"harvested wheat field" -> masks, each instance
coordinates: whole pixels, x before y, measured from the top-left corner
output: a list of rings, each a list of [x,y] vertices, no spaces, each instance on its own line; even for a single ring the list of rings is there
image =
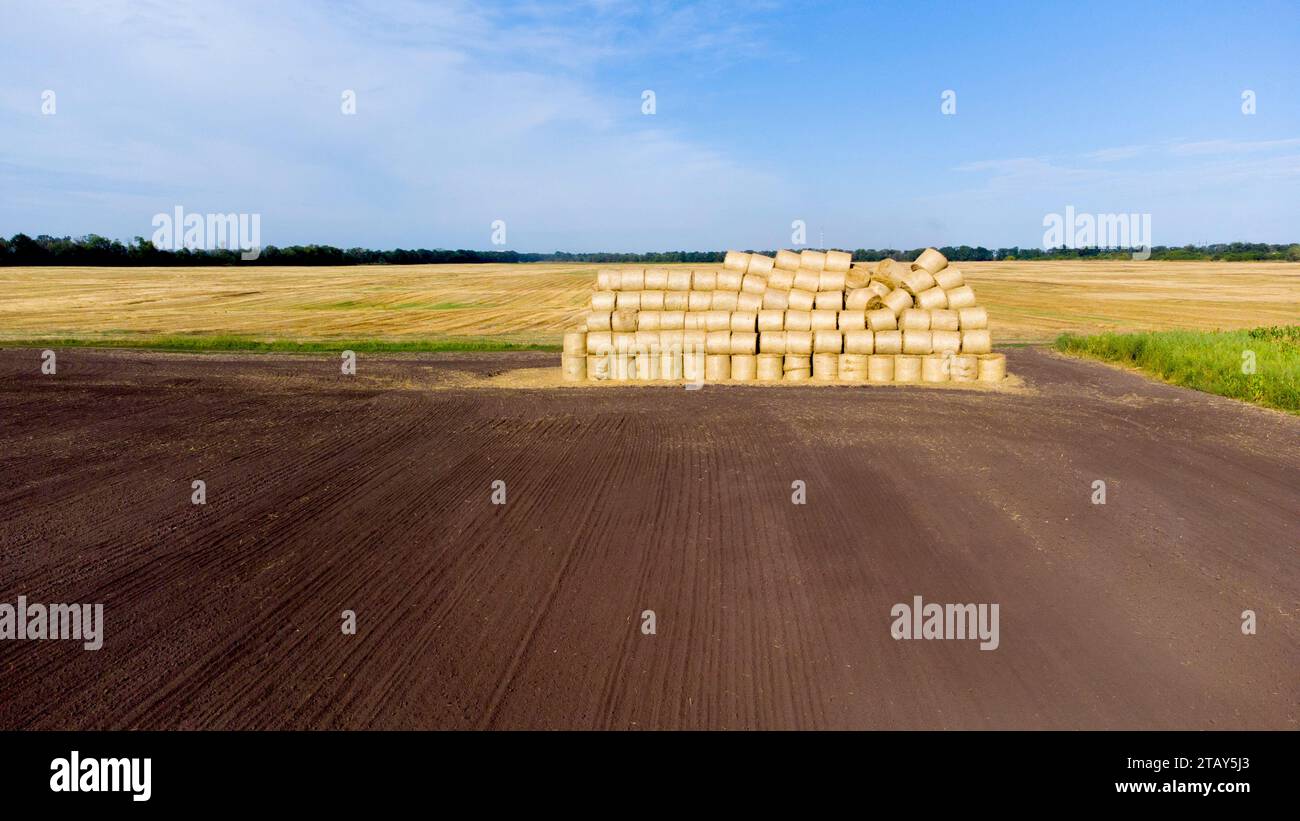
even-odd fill
[[[600,268],[645,268],[644,264],[631,265],[539,263],[535,264],[321,267],[174,268],[0,268],[0,340],[23,340],[56,337],[90,338],[112,343],[169,334],[228,335],[308,341],[367,338],[391,340],[494,338],[503,341],[559,344],[563,328],[573,326],[585,312]],[[999,343],[1047,341],[1062,332],[1187,328],[1228,329],[1293,322],[1300,313],[1300,265],[1281,263],[1017,261],[958,264],[988,310],[990,331]],[[702,266],[662,266],[682,271]]]

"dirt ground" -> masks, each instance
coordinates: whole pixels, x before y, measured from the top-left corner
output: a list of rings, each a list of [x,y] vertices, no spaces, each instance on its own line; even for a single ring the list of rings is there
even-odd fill
[[[1009,369],[1023,381],[1015,390],[637,387],[579,390],[532,386],[520,369],[558,369],[558,354],[362,355],[357,377],[341,376],[336,356],[192,355],[86,350],[60,352],[57,376],[40,375],[38,350],[0,350],[0,601],[104,603],[105,646],[92,652],[71,641],[0,641],[0,728],[1296,728],[1300,701],[1300,565],[1295,548],[1300,505],[1300,420],[1036,349],[1008,350]],[[926,602],[999,604],[1000,647],[982,652],[974,641],[893,640],[891,607],[921,595]],[[192,480],[206,481],[207,505],[191,505]],[[1255,611],[1258,634],[1242,635],[1242,611]],[[342,610],[356,611],[357,635],[342,633]],[[643,611],[654,610],[656,634],[641,633]],[[506,504],[492,504],[494,481],[506,482]],[[1106,482],[1106,504],[1093,504],[1094,481]],[[806,484],[806,504],[792,504],[794,481]]]

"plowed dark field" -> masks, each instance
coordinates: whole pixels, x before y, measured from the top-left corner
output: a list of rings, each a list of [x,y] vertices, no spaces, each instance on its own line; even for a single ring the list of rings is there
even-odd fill
[[[0,601],[103,602],[105,646],[93,652],[72,641],[0,641],[0,728],[1296,728],[1300,705],[1300,559],[1300,419],[1157,383],[1124,371],[1028,349],[1009,351],[1009,369],[1026,383],[1018,392],[981,392],[894,388],[521,389],[476,385],[482,377],[518,368],[558,368],[557,354],[363,356],[357,377],[340,375],[337,358],[61,351],[57,376],[40,375],[37,350],[0,350]],[[1000,647],[982,652],[975,641],[894,641],[890,608],[919,594],[928,602],[999,603]],[[207,505],[191,504],[192,480],[206,481]],[[1242,611],[1257,613],[1258,635],[1242,635]],[[342,633],[341,611],[356,611],[357,635]],[[641,634],[642,611],[655,611],[657,634]],[[1106,505],[1092,504],[1094,480],[1106,482]],[[506,504],[492,504],[493,481],[506,482]],[[806,505],[791,502],[794,481],[806,483]]]

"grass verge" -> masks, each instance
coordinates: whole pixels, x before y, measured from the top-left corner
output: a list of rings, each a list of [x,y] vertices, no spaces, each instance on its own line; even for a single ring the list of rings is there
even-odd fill
[[[230,352],[311,353],[350,350],[358,352],[423,352],[536,350],[557,351],[562,348],[559,344],[505,341],[488,337],[452,338],[417,340],[379,340],[373,339],[309,341],[267,340],[231,335],[166,335],[146,337],[0,339],[0,347],[56,348],[85,347],[147,349],[180,352]]]
[[[1064,334],[1055,341],[1055,348],[1061,352],[1130,365],[1170,383],[1300,415],[1300,325],[1236,331],[1172,331],[1079,336]]]

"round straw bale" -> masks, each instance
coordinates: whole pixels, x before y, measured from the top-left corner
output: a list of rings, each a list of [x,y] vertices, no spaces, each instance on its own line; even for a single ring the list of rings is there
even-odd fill
[[[615,309],[617,302],[617,292],[609,290],[601,290],[592,292],[590,306],[593,311],[611,311]]]
[[[811,368],[807,369],[798,369],[788,370],[783,373],[782,381],[789,382],[803,382],[810,381],[811,377]]]
[[[615,381],[627,381],[635,376],[635,359],[626,351],[619,351],[611,356],[611,378]]]
[[[853,330],[866,330],[866,325],[865,312],[862,310],[844,310],[837,313],[837,325],[839,329],[844,331]]]
[[[685,312],[681,311],[663,311],[660,317],[660,329],[663,331],[679,331],[685,329]]]
[[[815,305],[815,292],[799,289],[792,289],[788,295],[788,302],[790,309],[806,311],[813,309]]]
[[[761,381],[779,381],[783,375],[783,354],[775,353],[767,353],[756,355],[756,380]]]
[[[752,332],[756,330],[757,326],[757,312],[749,312],[735,311],[730,313],[729,329],[733,331]]]
[[[785,331],[786,341],[786,351],[787,355],[798,355],[809,356],[812,352],[813,335],[811,331]]]
[[[812,250],[803,250],[801,253],[801,262],[800,267],[812,271],[820,272],[825,269],[826,257],[824,252]]]
[[[707,331],[707,311],[687,311],[684,315],[684,330],[690,330]]]
[[[618,310],[611,313],[611,330],[615,332],[628,332],[635,331],[637,324],[637,311],[631,310]]]
[[[614,348],[619,354],[628,352],[636,342],[635,331],[629,332],[623,332],[615,331],[613,334],[613,342]]]
[[[802,268],[795,272],[793,280],[793,289],[797,289],[814,293],[819,290],[820,282],[820,271]]]
[[[894,288],[885,282],[877,279],[873,279],[867,284],[866,288],[875,292],[882,298],[890,293]]]
[[[696,270],[692,272],[691,290],[700,291],[713,291],[718,289],[717,282],[717,272],[712,270]]]
[[[637,328],[638,332],[643,331],[657,331],[662,330],[662,321],[664,312],[660,311],[643,311],[638,311]]]
[[[592,354],[587,356],[586,370],[588,380],[604,381],[611,378],[611,356],[607,354],[596,355]]]
[[[893,310],[889,308],[880,308],[873,310],[867,311],[865,315],[869,329],[873,331],[895,330],[898,326],[898,318]]]
[[[846,272],[850,270],[852,262],[852,257],[851,253],[840,251],[826,251],[825,258],[824,270],[834,272]]]
[[[844,382],[865,383],[868,379],[868,355],[845,353],[838,357],[838,375],[839,381]]]
[[[748,267],[750,257],[749,253],[739,251],[729,250],[725,254],[723,265],[724,269],[739,271],[743,273]]]
[[[897,330],[883,330],[874,332],[874,345],[875,353],[880,354],[898,354],[902,352],[903,341],[902,338],[902,332]]]
[[[975,294],[969,285],[963,285],[946,292],[947,300],[947,307],[951,309],[959,309],[971,306],[975,304],[976,300]]]
[[[754,381],[757,376],[757,356],[750,354],[732,354],[731,359],[731,370],[730,379],[738,381]]]
[[[795,271],[800,267],[801,259],[799,254],[793,251],[787,250],[778,250],[774,262],[774,268],[791,271]]]
[[[639,310],[640,306],[642,291],[624,290],[616,292],[616,307],[618,311],[634,311]]]
[[[783,359],[783,370],[786,374],[785,378],[790,379],[788,375],[792,372],[804,372],[806,378],[811,376],[811,355],[806,355],[786,354]]]
[[[949,382],[950,360],[949,356],[932,354],[921,357],[921,377],[923,382]]]
[[[744,292],[738,294],[736,306],[737,310],[742,311],[757,311],[762,309],[763,305],[763,294]]]
[[[659,347],[661,351],[674,348],[679,352],[683,349],[684,343],[684,331],[679,329],[677,330],[661,330],[659,333]]]
[[[813,343],[813,352],[817,354],[840,354],[843,350],[843,333],[837,330],[818,330],[813,332],[814,336]]]
[[[711,354],[730,354],[730,342],[731,332],[728,330],[716,330],[707,332],[706,341],[706,353]]]
[[[839,353],[814,353],[812,357],[812,378],[817,381],[837,381],[839,369]]]
[[[848,290],[858,289],[866,286],[870,280],[870,269],[866,267],[855,264],[849,271],[845,272],[845,289]]]
[[[932,351],[936,354],[954,354],[960,351],[962,341],[961,334],[956,331],[932,331]]]
[[[753,331],[731,331],[729,354],[735,355],[752,355],[757,352],[758,334]]]
[[[783,310],[787,308],[789,304],[789,292],[784,290],[780,290],[769,288],[763,293],[763,309],[768,310]]]
[[[872,310],[882,307],[881,296],[876,291],[870,288],[865,287],[848,291],[845,298],[845,308],[852,310]]]
[[[678,345],[673,347],[661,349],[660,356],[660,378],[666,380],[682,380],[683,356],[681,347]]]
[[[955,331],[959,329],[959,317],[958,312],[948,309],[935,309],[930,311],[930,329],[934,330]]]
[[[705,329],[711,331],[730,330],[730,312],[719,310],[710,310],[705,313]]]
[[[768,276],[766,285],[768,290],[788,291],[794,287],[795,272],[779,269],[774,269]]]
[[[978,361],[977,368],[979,381],[986,382],[1001,382],[1006,376],[1006,359],[1004,354],[984,354],[977,357]]]
[[[834,291],[841,291],[845,290],[846,277],[844,271],[833,271],[825,270],[820,273],[819,278],[819,286],[818,290],[823,292]]]
[[[963,307],[957,311],[959,320],[960,330],[971,330],[984,329],[988,327],[988,316],[985,308],[977,306]]]
[[[921,357],[909,355],[895,355],[894,360],[894,382],[915,382],[921,379]]]
[[[687,329],[683,331],[682,341],[683,351],[696,351],[703,354],[706,350],[707,332],[702,327],[698,329]]]
[[[640,301],[639,310],[646,311],[663,311],[665,292],[661,290],[647,290],[642,292]]]
[[[878,264],[873,275],[875,279],[879,280],[893,289],[897,288],[903,277],[911,271],[908,264],[891,259],[885,259]]]
[[[915,296],[936,286],[933,276],[927,271],[918,269],[910,271],[903,275],[899,282],[899,287]]]
[[[838,314],[837,310],[816,309],[810,312],[810,329],[815,331],[818,330],[833,330],[837,328]]]
[[[866,330],[850,330],[844,332],[844,349],[847,354],[864,355],[873,353],[874,345],[873,332]]]
[[[597,276],[596,289],[604,291],[614,291],[621,289],[621,282],[622,272],[616,269],[598,269]]]
[[[691,291],[688,295],[688,310],[693,311],[706,311],[711,309],[712,301],[712,291]]]
[[[931,326],[931,315],[929,310],[917,308],[909,308],[902,311],[898,318],[898,327],[903,330],[929,330]]]
[[[913,307],[913,300],[912,295],[900,288],[892,291],[882,299],[883,306],[893,311],[896,315],[906,308]]]
[[[961,286],[964,282],[964,276],[960,270],[952,267],[948,267],[934,274],[934,278],[937,286],[942,288],[948,290]]]
[[[895,357],[891,355],[873,355],[868,358],[868,379],[872,382],[891,382],[894,378],[894,371]]]
[[[766,277],[773,268],[775,262],[773,258],[757,253],[751,254],[751,256],[745,272],[752,274],[757,274]]]
[[[611,312],[592,312],[587,314],[585,322],[588,331],[607,331],[612,330],[611,323]]]
[[[644,290],[644,269],[630,269],[622,271],[619,291],[637,291]]]
[[[991,335],[987,329],[961,331],[961,352],[969,354],[987,354],[991,352]]]
[[[563,334],[562,351],[564,355],[574,356],[579,355],[585,356],[587,352],[587,331],[570,331]]]
[[[629,353],[629,370],[632,377],[638,380],[645,381],[657,379],[659,374],[660,357],[656,351],[653,355],[648,349],[636,344]]]
[[[757,313],[757,326],[759,331],[776,331],[784,329],[785,311],[779,310],[762,310]]]
[[[667,290],[668,284],[668,277],[669,271],[665,268],[646,268],[644,276],[644,290]]]
[[[712,382],[729,380],[731,376],[731,356],[727,354],[706,354],[705,373],[706,380]]]
[[[816,293],[814,300],[815,307],[819,309],[838,311],[844,309],[844,291],[820,291]]]
[[[670,291],[683,292],[691,290],[693,279],[693,272],[686,270],[669,270],[667,279],[666,290]]]
[[[947,260],[942,253],[933,248],[926,248],[912,264],[912,268],[924,270],[933,275],[947,266]]]
[[[976,381],[978,377],[978,356],[968,354],[958,354],[950,357],[951,361],[951,379],[955,382],[967,382]]]
[[[716,289],[739,292],[743,281],[743,272],[732,270],[725,270],[716,272]]]
[[[634,345],[647,351],[657,353],[660,351],[660,332],[657,330],[638,330],[635,334],[635,340]]]
[[[783,326],[784,330],[791,330],[804,331],[811,330],[811,311],[803,310],[788,310],[784,312],[784,322]]]
[[[943,309],[947,307],[947,294],[942,288],[934,287],[919,293],[916,297],[916,305],[927,310],[939,309]]]
[[[764,331],[759,334],[759,352],[765,354],[784,354],[787,348],[786,331]]]
[[[924,330],[903,330],[902,334],[903,340],[903,353],[908,354],[930,354],[933,350],[932,332]]]
[[[701,350],[696,352],[689,349],[682,354],[682,379],[691,382],[699,382],[706,381],[706,365],[707,355]]]
[[[710,306],[711,310],[720,310],[733,311],[737,308],[739,293],[732,291],[728,291],[716,290],[711,292],[711,297]]]
[[[664,311],[685,311],[689,306],[689,292],[676,290],[665,291],[664,304]]]
[[[741,291],[749,293],[761,294],[767,289],[766,277],[756,274],[746,274],[742,279]]]

